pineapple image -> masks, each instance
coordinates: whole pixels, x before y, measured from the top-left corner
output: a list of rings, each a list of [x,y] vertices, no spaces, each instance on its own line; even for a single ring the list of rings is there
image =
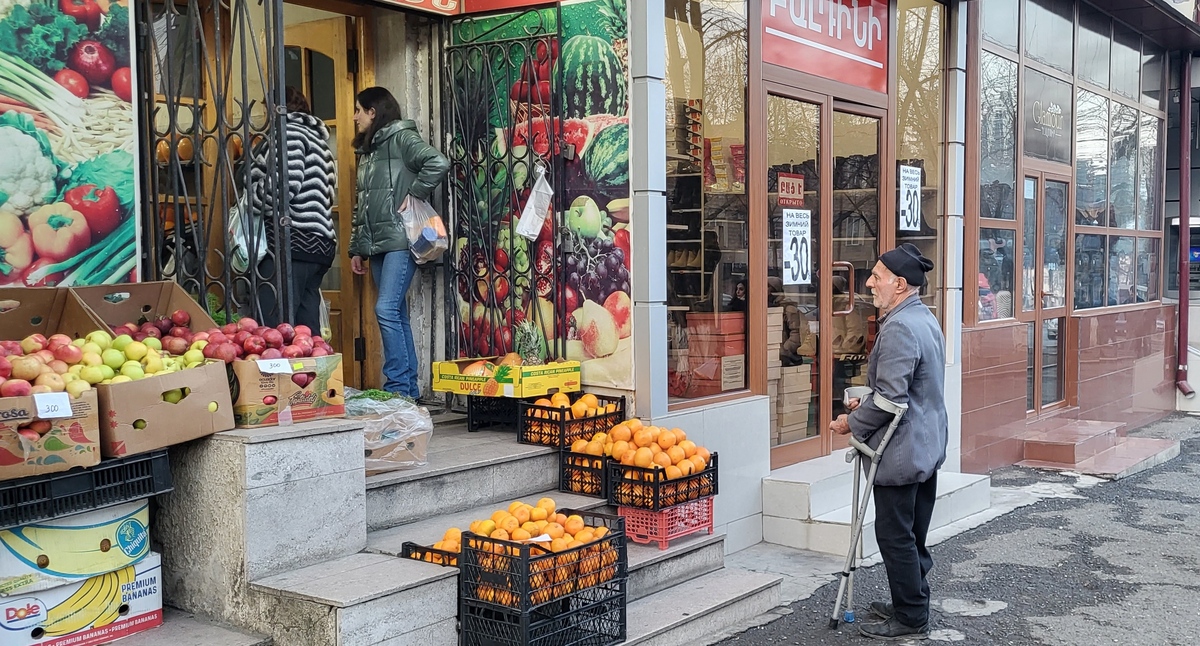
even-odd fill
[[[599,10],[600,15],[604,18],[606,35],[611,39],[613,47],[622,65],[626,78],[629,73],[628,18],[626,0],[605,0],[601,4]]]
[[[483,386],[480,393],[484,396],[493,397],[500,395],[500,383],[510,381],[509,376],[513,367],[505,365],[500,365],[493,374]]]

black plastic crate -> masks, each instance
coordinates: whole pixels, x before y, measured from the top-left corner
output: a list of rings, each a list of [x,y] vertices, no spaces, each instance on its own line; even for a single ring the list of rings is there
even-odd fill
[[[627,541],[624,529],[624,518],[614,515],[560,509],[564,515],[579,515],[588,527],[604,527],[608,532],[600,539],[555,553],[536,543],[519,543],[483,537],[469,532],[463,534],[460,560],[460,599],[478,604],[487,604],[498,610],[512,610],[526,613],[535,608],[555,603],[574,594],[613,580],[625,581],[628,571]]]
[[[624,396],[614,397],[594,394],[600,404],[606,407],[615,406],[614,411],[577,419],[566,419],[565,410],[557,407],[535,405],[527,400],[521,403],[519,416],[520,424],[517,438],[519,443],[540,445],[563,448],[569,448],[574,441],[581,439],[589,439],[597,433],[602,432],[606,433],[614,426],[626,420],[626,402]],[[570,399],[573,404],[586,393],[577,392],[569,394]]]
[[[637,467],[614,461],[608,462],[609,476],[609,499],[610,504],[655,511],[675,505],[718,494],[718,455],[714,452],[707,466],[703,471],[672,480],[668,480],[663,469]]]
[[[607,498],[608,492],[609,472],[606,465],[609,460],[606,456],[595,456],[586,454],[576,453],[563,449],[560,453],[560,470],[559,491],[602,498]]]
[[[400,555],[401,557],[434,564],[457,568],[459,560],[459,554],[445,550],[438,549],[406,541],[402,545]]]
[[[611,646],[625,641],[627,630],[627,580],[614,579],[579,591],[566,598],[526,612],[497,609],[491,605],[464,600],[460,603],[459,615],[460,627],[459,646]]]
[[[90,468],[0,482],[0,529],[17,527],[31,523],[112,506],[169,492],[173,489],[168,453],[165,448],[154,452],[118,459],[106,460]]]
[[[486,429],[508,431],[516,431],[521,427],[519,405],[524,402],[520,399],[505,397],[487,397],[474,395],[467,397],[467,423],[469,432],[474,432]]]

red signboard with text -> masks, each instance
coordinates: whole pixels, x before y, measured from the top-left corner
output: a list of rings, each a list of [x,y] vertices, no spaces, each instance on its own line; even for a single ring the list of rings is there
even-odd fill
[[[795,174],[780,172],[778,175],[778,205],[783,208],[803,208],[804,204],[804,176]]]
[[[887,0],[763,0],[763,58],[765,62],[883,93],[887,92],[888,72],[887,68],[889,23]]]

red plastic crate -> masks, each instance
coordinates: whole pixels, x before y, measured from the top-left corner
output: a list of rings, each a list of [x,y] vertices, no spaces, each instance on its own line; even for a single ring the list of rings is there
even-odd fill
[[[657,512],[623,506],[619,508],[619,515],[625,519],[626,535],[630,540],[642,544],[657,542],[661,551],[667,549],[669,541],[706,529],[708,534],[712,535],[714,528],[714,497],[710,497],[665,508]]]

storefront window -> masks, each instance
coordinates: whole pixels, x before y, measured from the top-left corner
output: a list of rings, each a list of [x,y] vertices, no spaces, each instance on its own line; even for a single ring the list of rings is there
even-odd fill
[[[978,310],[979,321],[984,321],[1014,317],[1013,301],[1015,232],[1009,229],[981,228],[979,245]]]
[[[1025,112],[1023,138],[1023,151],[1025,155],[1056,163],[1069,164],[1071,160],[1071,135],[1074,131],[1073,119],[1074,95],[1071,84],[1026,67],[1024,74],[1022,99]]]
[[[1160,284],[1161,280],[1160,265],[1161,240],[1150,238],[1139,238],[1137,245],[1136,286],[1137,287],[1136,302],[1145,302],[1158,300],[1160,296]]]
[[[766,289],[748,284],[748,203],[746,183],[746,95],[748,64],[746,5],[712,2],[670,2],[666,3],[667,97],[667,272],[669,348],[669,394],[674,398],[696,398],[746,388],[746,336],[749,289]]]
[[[979,5],[983,37],[992,42],[1016,52],[1018,44],[1018,30],[1019,2],[1015,0],[980,0]]]
[[[1109,199],[1110,209],[1109,227],[1125,229],[1134,229],[1136,221],[1138,125],[1139,115],[1135,108],[1114,101],[1111,116],[1111,130],[1109,171],[1110,195]]]
[[[1162,49],[1147,41],[1143,41],[1141,80],[1141,100],[1144,105],[1161,110],[1163,97],[1162,88],[1165,55]]]
[[[1110,67],[1111,22],[1105,15],[1087,5],[1080,5],[1078,55],[1078,71],[1080,79],[1107,89],[1109,85]]]
[[[1025,54],[1030,58],[1068,73],[1072,73],[1073,51],[1073,18],[1074,8],[1072,3],[1055,0],[1026,0],[1025,26]]]
[[[1106,269],[1106,239],[1104,235],[1077,234],[1075,242],[1075,269],[1074,276],[1075,286],[1074,305],[1076,309],[1102,307],[1105,301],[1104,292]]]
[[[1094,226],[1103,226],[1108,204],[1108,182],[1109,103],[1107,99],[1086,90],[1079,90],[1077,95],[1076,166],[1076,209],[1075,220],[1077,225]]]
[[[1142,114],[1139,135],[1138,229],[1157,231],[1161,229],[1163,201],[1162,196],[1162,169],[1163,161],[1160,143],[1162,120],[1152,115]]]
[[[1119,26],[1114,28],[1114,39],[1112,43],[1111,58],[1111,84],[1112,90],[1131,99],[1138,99],[1140,91],[1140,80],[1141,60],[1140,45],[1138,36],[1130,31]]]
[[[1016,140],[1017,80],[1017,64],[1002,57],[985,51],[981,53],[980,112],[980,217],[1015,220]]]
[[[1135,239],[1131,237],[1117,236],[1109,236],[1107,279],[1107,304],[1111,306],[1129,304],[1135,302],[1133,295],[1135,291],[1134,283]]]

